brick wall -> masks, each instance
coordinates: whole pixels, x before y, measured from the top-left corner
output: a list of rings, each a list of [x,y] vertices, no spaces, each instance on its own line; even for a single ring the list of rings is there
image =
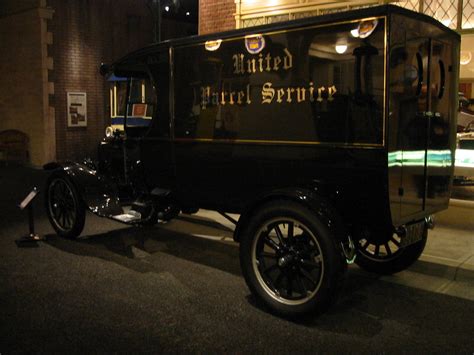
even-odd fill
[[[0,17],[0,52],[2,56],[0,62],[0,131],[11,130],[17,130],[25,133],[29,141],[28,149],[30,161],[33,165],[39,166],[54,157],[55,144],[50,144],[49,137],[54,137],[54,127],[51,126],[52,120],[47,100],[49,91],[49,84],[47,78],[48,57],[46,52],[48,36],[46,29],[46,19],[50,16],[51,12],[40,8],[43,3],[38,1],[36,7],[30,8],[31,3],[19,2],[21,6],[18,11],[14,11],[15,0],[2,0],[2,9],[8,8],[12,11],[2,13]]]
[[[236,9],[234,0],[199,0],[199,34],[205,34],[235,29],[235,18],[234,16]]]
[[[38,166],[52,160],[76,160],[88,156],[95,157],[98,144],[104,135],[105,127],[110,124],[108,84],[99,73],[100,62],[110,63],[131,51],[153,42],[152,16],[146,5],[147,0],[0,0],[0,78],[0,131],[12,129],[19,130],[28,136],[32,164]],[[79,91],[87,93],[87,127],[67,127],[67,91]],[[192,34],[195,30],[192,25],[163,19],[163,39]]]
[[[25,12],[25,10],[29,10],[37,8],[41,0],[0,0],[0,17],[3,17],[7,15],[15,14],[21,12]]]
[[[152,42],[152,25],[144,0],[129,1],[123,0],[50,0],[48,4],[56,11],[49,25],[53,35],[53,44],[50,49],[54,59],[54,70],[50,73],[55,85],[54,96],[50,99],[55,103],[57,160],[80,159],[85,156],[95,157],[98,143],[104,136],[105,127],[109,124],[108,89],[104,79],[99,73],[100,62],[110,63],[128,52]],[[87,92],[87,127],[68,127],[67,122],[67,91]]]

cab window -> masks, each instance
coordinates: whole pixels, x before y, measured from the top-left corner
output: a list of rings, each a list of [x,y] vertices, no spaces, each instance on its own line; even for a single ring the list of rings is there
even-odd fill
[[[127,111],[127,127],[147,127],[150,125],[156,105],[156,96],[153,85],[150,79],[136,78],[115,78],[116,80],[111,83],[110,94],[111,118],[112,128],[120,130],[124,130],[124,123],[125,111]],[[129,85],[129,97],[126,101],[127,91],[127,85]]]

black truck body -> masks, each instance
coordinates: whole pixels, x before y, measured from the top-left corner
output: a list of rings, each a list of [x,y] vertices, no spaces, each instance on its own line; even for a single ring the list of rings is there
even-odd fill
[[[203,208],[241,215],[234,238],[241,243],[241,259],[244,275],[251,290],[276,312],[288,315],[323,309],[334,295],[335,281],[344,267],[338,265],[352,259],[357,251],[359,265],[373,271],[387,273],[399,271],[414,262],[423,250],[431,215],[448,207],[454,167],[459,51],[460,36],[430,17],[388,5],[253,28],[163,42],[141,49],[102,69],[104,73],[129,78],[123,132],[116,132],[100,144],[98,162],[50,164],[47,168],[57,168],[48,188],[47,206],[53,225],[60,234],[75,236],[83,229],[73,224],[64,229],[55,221],[54,184],[62,173],[78,205],[100,215],[131,223],[141,223],[170,218],[181,211],[190,212]],[[127,125],[127,113],[132,111],[134,82],[150,80],[155,89],[155,97],[138,102],[154,112],[147,126]],[[265,263],[258,255],[267,245],[275,254],[275,267],[283,276],[268,277],[260,268]],[[293,261],[302,255],[325,266],[318,272],[311,269],[296,272],[304,267]],[[297,234],[307,243],[298,247],[288,241]],[[267,234],[261,243],[259,225],[266,225]],[[317,238],[327,233],[332,247]],[[307,253],[310,248],[317,249],[322,258]],[[280,242],[280,247],[269,242],[271,238]],[[83,220],[80,214],[70,220]],[[276,226],[266,224],[270,219]]]

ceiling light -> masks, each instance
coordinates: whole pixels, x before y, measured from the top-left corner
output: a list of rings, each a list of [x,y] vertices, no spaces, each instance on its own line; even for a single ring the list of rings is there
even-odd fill
[[[466,65],[470,63],[472,59],[472,55],[471,51],[461,51],[460,54],[460,64],[462,65]]]
[[[336,45],[335,48],[336,52],[340,54],[341,54],[345,53],[348,47],[347,45]]]
[[[170,8],[169,6],[165,6],[165,11],[168,12],[169,12]]]
[[[359,32],[357,28],[350,31],[350,32],[352,36],[356,38],[359,37]]]
[[[190,16],[190,12],[186,12],[186,16]]]

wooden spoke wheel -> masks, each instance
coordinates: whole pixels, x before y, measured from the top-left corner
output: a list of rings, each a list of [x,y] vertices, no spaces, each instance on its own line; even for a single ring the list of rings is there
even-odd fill
[[[368,238],[360,239],[357,245],[357,257],[355,261],[360,267],[368,271],[383,274],[391,274],[404,270],[413,264],[421,255],[425,247],[427,239],[428,229],[425,226],[421,240],[405,247],[401,246],[401,239],[396,233],[388,234],[387,239],[380,241],[375,241]]]
[[[57,234],[63,237],[71,238],[75,238],[80,235],[84,227],[85,221],[85,206],[73,183],[70,181],[65,173],[55,172],[49,177],[46,188],[46,197],[45,201],[47,214],[50,221]]]
[[[241,235],[240,256],[242,270],[248,286],[257,299],[276,313],[285,316],[296,316],[306,313],[323,312],[336,298],[345,268],[345,260],[336,248],[331,234],[327,226],[322,223],[315,214],[300,204],[288,201],[276,201],[266,204],[257,211],[244,228]]]

